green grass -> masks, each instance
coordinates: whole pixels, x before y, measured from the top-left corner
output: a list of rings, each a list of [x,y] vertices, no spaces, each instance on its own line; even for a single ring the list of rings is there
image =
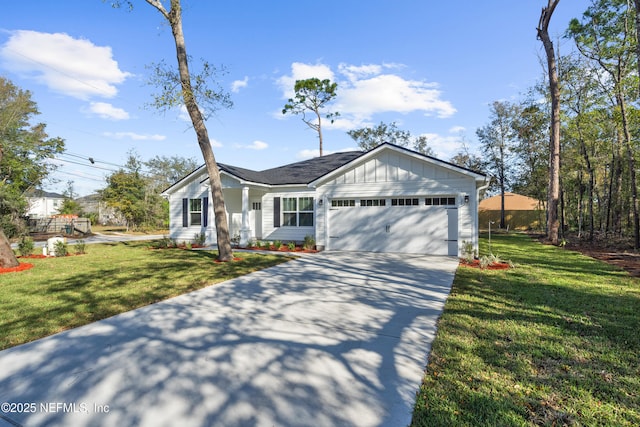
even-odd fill
[[[517,264],[517,268],[505,271],[484,271],[459,267],[432,348],[429,363],[415,404],[412,426],[531,426],[535,425],[622,426],[640,426],[640,281],[609,265],[574,252],[540,244],[525,235],[492,235],[492,252]],[[482,238],[481,253],[487,254],[487,240]]]
[[[41,259],[20,259],[35,265],[32,269],[16,273],[0,274],[0,349],[4,349],[127,311],[280,263],[291,258],[265,254],[237,253],[238,261],[226,263],[215,263],[216,251],[189,251],[177,249],[157,250],[149,249],[149,243],[132,242],[122,243],[86,245],[86,255]],[[74,254],[74,247],[70,244],[69,252]]]

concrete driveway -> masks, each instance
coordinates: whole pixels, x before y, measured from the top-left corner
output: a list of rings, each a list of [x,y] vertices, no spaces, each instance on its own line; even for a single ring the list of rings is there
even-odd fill
[[[364,253],[327,252],[313,255],[82,327],[0,352],[0,404],[0,426],[235,426],[405,426],[410,422],[412,408],[435,332],[435,325],[450,290],[457,262],[456,258]]]

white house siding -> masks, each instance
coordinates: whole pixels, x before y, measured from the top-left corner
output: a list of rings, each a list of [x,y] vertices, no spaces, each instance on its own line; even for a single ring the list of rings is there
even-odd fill
[[[464,240],[474,241],[477,234],[475,215],[477,203],[475,178],[437,164],[399,152],[387,150],[345,171],[317,187],[317,198],[323,202],[321,208],[316,200],[317,209],[316,222],[317,226],[316,241],[319,246],[331,249],[331,235],[335,246],[338,238],[331,229],[331,222],[336,219],[335,215],[343,215],[331,210],[332,199],[355,199],[358,211],[343,214],[354,229],[352,242],[339,242],[340,249],[361,249],[382,251],[440,253],[444,250],[441,245],[428,242],[414,243],[414,248],[404,246],[402,240],[417,231],[416,225],[425,220],[420,232],[444,242],[447,226],[445,208],[424,206],[424,199],[428,197],[455,197],[455,205],[446,208],[457,208],[458,230],[458,255]],[[377,208],[381,220],[369,215],[375,208],[358,208],[360,199],[385,199],[385,206]],[[420,198],[420,206],[412,207],[391,207],[391,199],[401,197]],[[386,226],[392,227],[389,236],[402,236],[384,240]],[[465,196],[469,196],[469,202],[465,204]],[[432,215],[427,222],[424,215]]]
[[[314,216],[314,226],[310,227],[274,226],[274,199],[279,197],[282,202],[282,198],[301,197],[314,197],[314,205],[317,206],[316,193],[314,189],[310,189],[305,186],[297,186],[293,187],[280,187],[265,195],[262,200],[262,239],[271,241],[278,240],[285,242],[295,241],[300,243],[307,235],[316,236],[316,226],[318,222],[317,207]],[[282,220],[282,208],[279,219]]]
[[[28,197],[28,208],[27,215],[33,218],[39,218],[51,216],[59,213],[59,209],[61,208],[65,198],[33,197]]]

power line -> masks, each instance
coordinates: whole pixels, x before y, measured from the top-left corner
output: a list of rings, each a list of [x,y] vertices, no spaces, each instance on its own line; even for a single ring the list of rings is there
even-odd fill
[[[96,163],[100,163],[113,166],[120,168],[123,168],[124,166],[117,164],[108,162],[101,160],[96,159],[96,158],[84,155],[82,155],[65,151],[62,155],[66,155],[78,158],[85,160],[87,160],[93,164]]]
[[[87,164],[75,161],[62,158],[58,157],[54,159],[64,162],[93,168],[98,169],[105,170],[111,172],[117,172],[117,170],[103,167],[90,164]]]
[[[60,170],[56,170],[54,173],[58,174],[62,174],[71,176],[78,177],[88,180],[104,183],[105,183],[105,180],[103,179],[92,178],[84,175],[72,173],[73,172],[68,172]]]

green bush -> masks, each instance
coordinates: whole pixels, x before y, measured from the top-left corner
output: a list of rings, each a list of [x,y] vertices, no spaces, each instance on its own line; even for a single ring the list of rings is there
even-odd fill
[[[477,256],[477,252],[474,247],[473,243],[466,240],[462,242],[462,248],[463,258],[468,264],[472,263]]]
[[[86,243],[84,240],[80,239],[78,240],[77,240],[74,247],[75,249],[75,253],[78,254],[85,254],[86,252]]]
[[[194,236],[194,244],[198,246],[204,246],[205,244],[206,238],[206,234],[203,232],[199,232],[201,233],[196,233]]]
[[[303,245],[304,249],[314,249],[316,242],[313,236],[311,235],[306,235],[304,239],[304,241]]]
[[[295,242],[290,242],[287,246],[290,251],[294,251],[296,247]]]
[[[68,248],[67,243],[61,240],[55,242],[54,247],[54,256],[59,257],[63,257],[68,255]]]
[[[21,256],[27,256],[31,255],[34,249],[34,240],[27,236],[23,236],[19,242],[18,245],[18,251]]]

